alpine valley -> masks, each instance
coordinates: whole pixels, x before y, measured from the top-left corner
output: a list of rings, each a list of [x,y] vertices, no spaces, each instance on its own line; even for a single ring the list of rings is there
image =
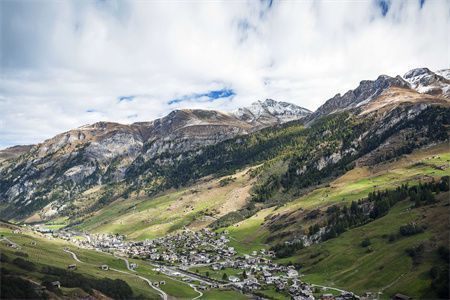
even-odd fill
[[[334,96],[313,112],[296,105],[271,99],[261,100],[232,112],[192,109],[175,110],[161,119],[130,124],[99,122],[67,131],[36,145],[16,146],[0,151],[0,193],[2,293],[16,293],[16,298],[82,299],[370,299],[449,298],[449,272],[450,70],[433,71],[420,67],[397,77],[381,75],[374,80],[364,80],[352,90]]]

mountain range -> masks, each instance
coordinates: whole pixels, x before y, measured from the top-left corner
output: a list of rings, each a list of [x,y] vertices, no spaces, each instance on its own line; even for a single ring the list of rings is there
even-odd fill
[[[381,75],[374,80],[364,80],[355,88],[328,100],[314,112],[296,105],[271,99],[260,100],[231,112],[194,109],[176,110],[157,120],[128,124],[99,122],[67,131],[35,145],[16,146],[0,151],[0,259],[2,263],[2,280],[16,280],[17,287],[39,285],[41,292],[53,299],[91,298],[106,299],[106,295],[119,298],[216,299],[261,297],[265,299],[313,299],[331,291],[343,299],[398,298],[448,298],[449,192],[450,70],[432,71],[426,68],[418,68],[396,77]],[[197,280],[203,280],[212,286],[204,288]],[[179,271],[185,278],[179,281]],[[16,295],[23,289],[15,288]]]
[[[315,163],[320,171],[326,164],[339,162],[345,154],[357,152],[357,144],[369,139],[368,133],[379,136],[402,123],[413,121],[431,106],[448,107],[450,96],[450,70],[433,72],[426,68],[410,70],[403,77],[382,75],[375,80],[365,80],[360,82],[359,86],[343,95],[338,94],[327,101],[314,112],[293,104],[267,99],[229,113],[216,111],[193,109],[176,110],[164,117],[148,122],[142,122],[126,125],[109,122],[101,122],[84,126],[62,133],[39,144],[31,146],[17,146],[0,151],[0,157],[4,160],[0,166],[0,201],[8,207],[13,205],[17,210],[3,209],[1,215],[8,218],[21,218],[48,205],[58,208],[52,210],[52,214],[63,211],[80,194],[94,187],[123,182],[134,182],[130,187],[139,190],[144,185],[137,180],[144,177],[160,187],[153,187],[154,192],[171,187],[156,183],[156,176],[152,176],[143,166],[151,162],[161,166],[172,165],[187,156],[200,155],[205,147],[263,130],[294,122],[311,127],[324,117],[347,111],[358,118],[374,118],[371,130],[361,134],[354,142],[354,146],[329,155],[323,155]],[[390,147],[393,152],[407,137],[398,138],[401,132],[391,132],[374,151]],[[423,144],[432,142],[425,132]],[[297,174],[303,172],[305,166],[300,170],[296,170]],[[137,169],[141,170],[142,174],[135,174]],[[360,157],[360,161],[370,159]]]

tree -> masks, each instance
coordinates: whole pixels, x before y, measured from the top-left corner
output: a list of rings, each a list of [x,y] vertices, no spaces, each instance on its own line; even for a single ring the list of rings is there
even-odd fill
[[[247,277],[248,277],[245,270],[244,270],[242,275],[245,280]]]
[[[228,275],[225,273],[223,273],[222,280],[227,281],[228,279]]]

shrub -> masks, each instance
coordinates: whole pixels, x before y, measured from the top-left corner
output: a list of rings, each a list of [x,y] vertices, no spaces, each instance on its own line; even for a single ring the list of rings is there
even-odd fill
[[[450,259],[449,248],[448,248],[444,246],[440,246],[438,249],[438,253],[441,259],[442,259],[448,263],[449,263]]]
[[[45,294],[41,295],[36,292],[32,283],[19,277],[5,276],[2,272],[0,290],[1,298],[4,299],[45,299]]]
[[[17,252],[14,252],[14,255],[27,258],[28,257],[30,256],[27,254],[27,253],[19,251],[15,251]]]
[[[414,265],[420,264],[423,256],[423,253],[425,249],[424,244],[419,244],[419,245],[414,247],[405,249],[405,252],[412,258],[413,262]]]
[[[423,226],[421,226],[414,224],[409,224],[400,227],[399,230],[400,235],[405,236],[409,236],[417,234],[422,233],[424,230]]]
[[[5,254],[1,252],[0,253],[0,262],[7,262],[9,261],[9,257]]]
[[[19,257],[13,260],[12,263],[21,268],[28,271],[32,271],[36,270],[36,269],[35,265],[31,262]]]
[[[365,238],[363,241],[362,240],[360,244],[362,248],[363,246],[364,248],[369,246],[370,244],[371,246],[371,242],[369,238]]]

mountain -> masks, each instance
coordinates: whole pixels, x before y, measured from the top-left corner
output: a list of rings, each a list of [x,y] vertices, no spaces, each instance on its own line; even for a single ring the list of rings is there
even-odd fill
[[[254,112],[253,119],[248,119],[246,114],[237,114],[195,109],[176,110],[164,117],[150,122],[140,122],[129,125],[107,122],[100,122],[74,129],[58,135],[30,148],[22,148],[21,156],[0,165],[0,202],[12,202],[27,206],[38,197],[44,204],[57,196],[71,199],[74,193],[79,193],[95,185],[114,183],[122,180],[129,169],[134,169],[152,159],[163,155],[176,156],[184,152],[191,151],[266,127],[301,118],[308,114],[308,110],[294,105],[271,100],[257,102],[242,110],[248,113]],[[13,151],[16,147],[2,152],[4,156]],[[7,157],[16,157],[10,154]]]
[[[430,71],[428,68],[418,68],[410,71],[406,73],[403,77],[410,85],[414,89],[419,92],[424,94],[437,95],[442,95],[447,98],[450,98],[450,70],[446,69],[435,72]]]
[[[421,67],[396,78],[383,75],[374,80],[364,80],[353,90],[329,99],[314,114],[292,105],[271,100],[260,101],[231,113],[200,110],[177,110],[160,119],[128,125],[101,122],[68,131],[31,148],[9,150],[9,158],[0,163],[0,217],[13,222],[24,222],[58,230],[57,236],[86,245],[86,241],[99,239],[100,243],[87,246],[111,252],[121,252],[139,265],[135,274],[150,276],[153,268],[137,259],[163,260],[168,266],[189,268],[190,274],[219,279],[231,274],[246,282],[244,277],[261,283],[249,292],[259,297],[284,299],[298,294],[297,283],[284,285],[269,283],[263,271],[255,271],[252,262],[262,269],[259,256],[281,265],[283,270],[298,269],[303,290],[314,284],[339,291],[346,290],[362,296],[367,292],[388,299],[399,293],[416,298],[448,298],[449,192],[449,151],[450,105],[447,70],[434,72]],[[7,269],[15,275],[24,264],[17,264],[16,256],[27,256],[10,248],[17,242],[32,261],[66,268],[72,257],[63,252],[60,242],[47,242],[39,236],[37,244],[30,241],[27,225],[21,235],[2,230],[6,237],[0,248],[15,260],[2,259]],[[91,261],[88,249],[77,248],[81,261],[79,270],[90,265],[93,276],[111,276],[116,273],[99,271],[98,267],[106,258],[108,265],[116,267],[118,258],[102,256],[95,252]],[[169,276],[164,276],[166,293],[175,298],[194,298],[193,289],[184,291],[171,285]],[[220,299],[226,291],[210,287],[211,298]],[[216,236],[225,251],[218,251],[216,240],[209,244],[211,236]],[[134,290],[140,290],[135,280],[128,280]],[[34,274],[51,270],[39,267]],[[209,259],[214,259],[214,265],[202,264]],[[73,276],[73,271],[56,273]],[[50,277],[43,274],[36,281]],[[193,233],[195,240],[188,238]]]
[[[310,122],[322,116],[341,111],[352,109],[357,110],[391,89],[397,88],[409,93],[415,91],[421,94],[433,95],[439,97],[448,99],[450,96],[450,70],[442,70],[435,73],[426,68],[419,68],[408,71],[403,77],[398,75],[394,78],[387,75],[380,75],[376,80],[365,80],[361,81],[358,87],[353,90],[347,91],[344,95],[338,94],[328,100],[313,113],[306,118]]]
[[[312,113],[312,112],[305,108],[300,107],[290,103],[284,102],[280,102],[270,99],[263,100],[265,101],[260,100],[251,104],[250,106],[237,109],[233,114],[239,119],[244,121],[258,128],[285,123],[291,121],[300,119],[307,116]]]
[[[83,126],[58,135],[35,146],[17,158],[5,161],[0,166],[0,201],[6,205],[0,214],[4,218],[23,218],[44,207],[50,208],[43,218],[49,218],[73,209],[72,204],[93,210],[120,197],[152,195],[169,189],[191,184],[202,177],[230,172],[243,167],[270,159],[278,161],[282,170],[275,175],[269,173],[260,188],[254,192],[254,198],[266,198],[269,203],[279,187],[289,190],[293,187],[308,187],[316,180],[338,173],[349,164],[369,165],[446,138],[443,126],[449,104],[447,96],[448,86],[444,70],[438,74],[425,69],[415,69],[405,74],[404,78],[381,75],[375,80],[363,80],[355,89],[329,99],[314,113],[292,104],[267,99],[230,113],[202,110],[177,110],[160,119],[128,125],[104,122]],[[432,118],[440,121],[432,125],[428,123]],[[308,130],[303,129],[302,122],[307,122]],[[425,85],[431,93],[423,93]],[[7,209],[10,205],[16,209]],[[414,142],[409,141],[414,135]]]
[[[0,162],[4,160],[8,160],[16,158],[21,155],[27,152],[31,149],[33,145],[17,145],[19,146],[15,146],[0,150]]]

